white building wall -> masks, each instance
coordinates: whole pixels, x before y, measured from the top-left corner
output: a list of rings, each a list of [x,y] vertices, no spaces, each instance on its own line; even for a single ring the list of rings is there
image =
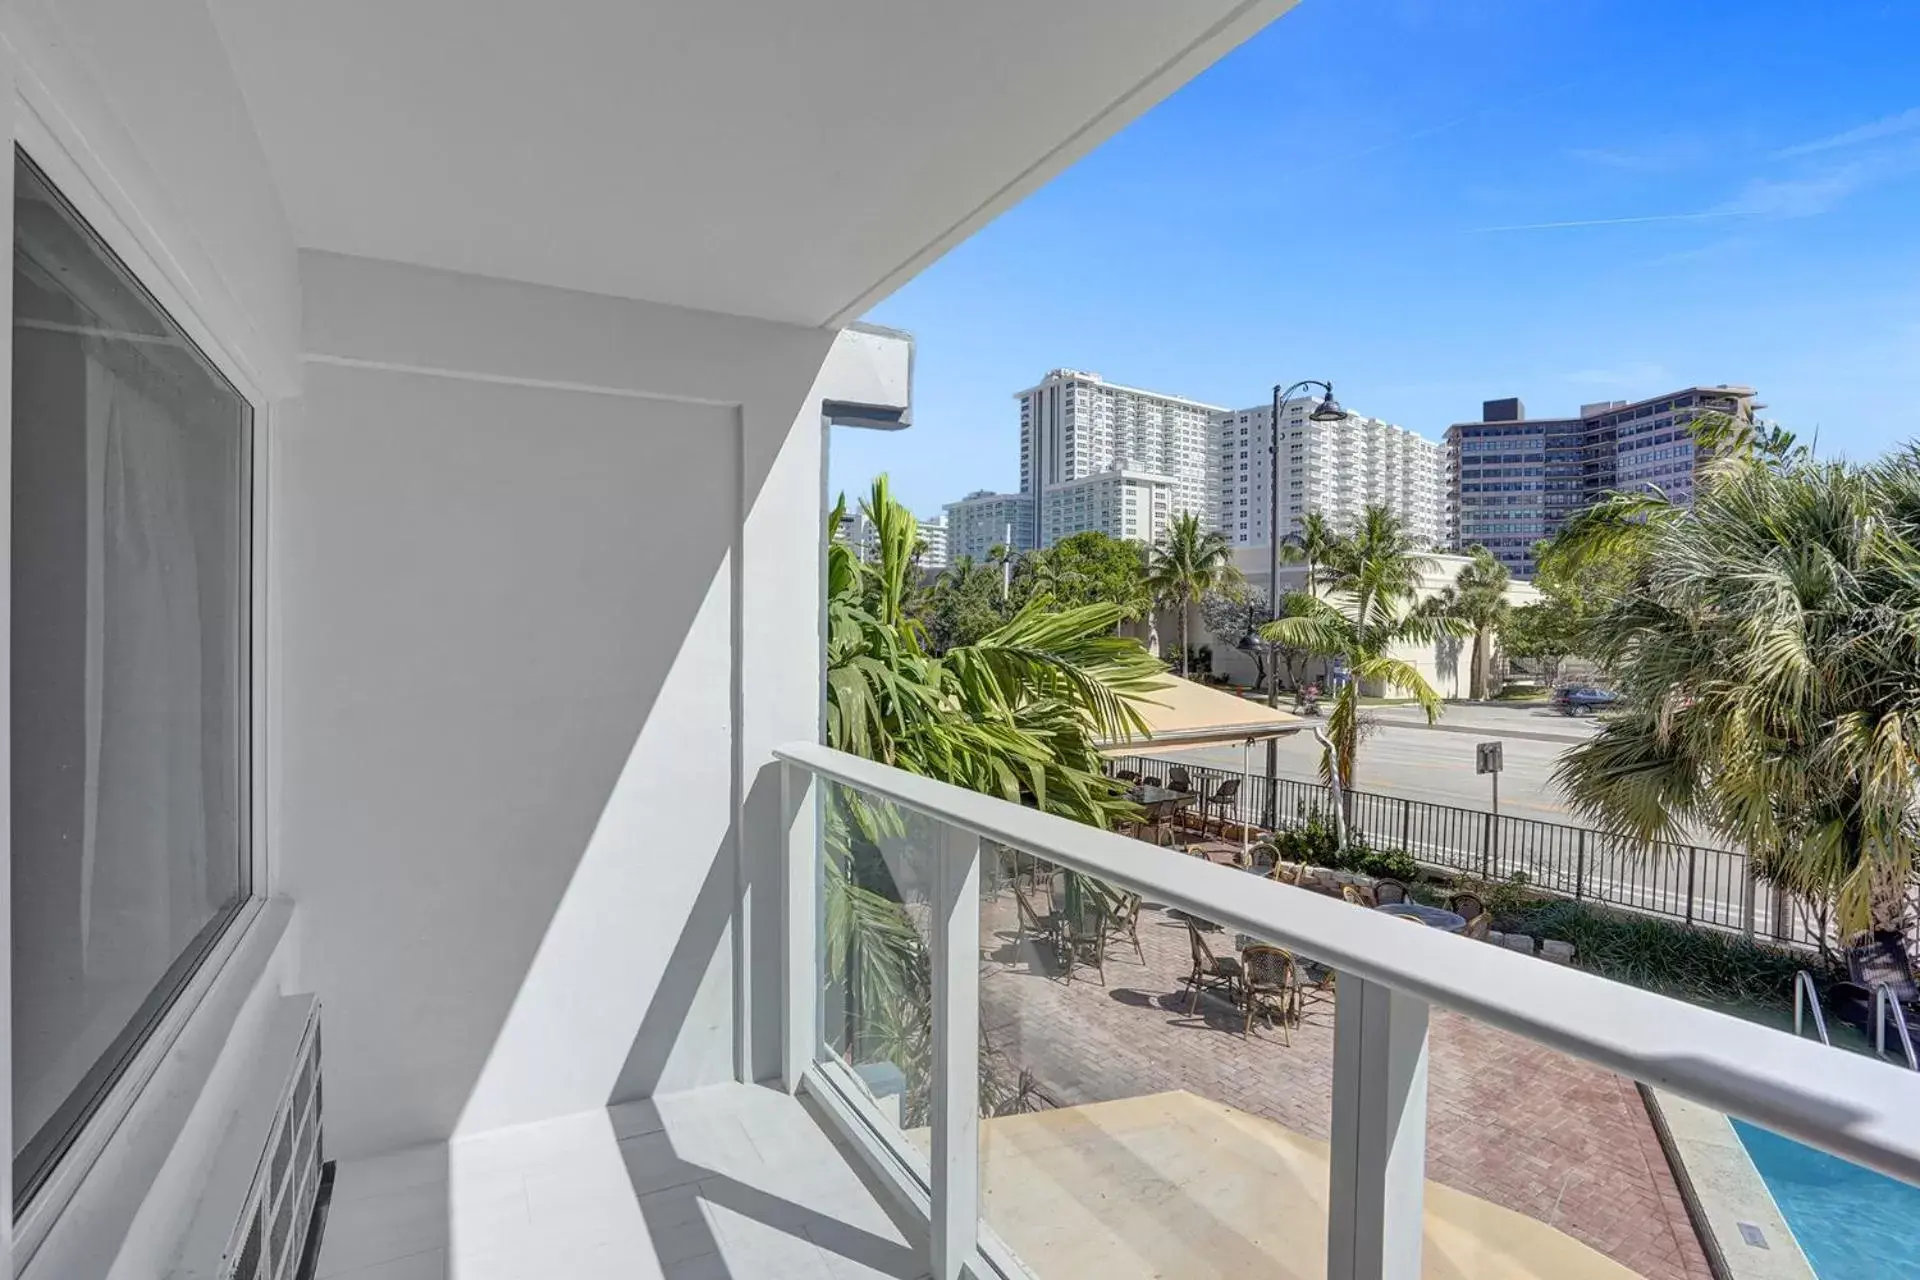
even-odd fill
[[[1115,538],[1152,544],[1164,534],[1174,515],[1178,513],[1177,485],[1168,477],[1116,470],[1068,481],[1048,488],[1042,498],[1041,546],[1048,547],[1077,532],[1098,531]]]
[[[920,535],[926,545],[921,558],[921,567],[927,569],[944,569],[949,563],[949,532],[943,516],[919,521]]]
[[[1017,551],[1034,548],[1034,501],[1031,496],[977,491],[958,501],[945,505],[949,558],[954,561],[966,556],[977,562],[984,562],[994,547],[1008,545]]]
[[[1219,408],[1186,398],[1108,383],[1097,374],[1055,369],[1036,386],[1020,393],[1021,492],[1036,495],[1041,514],[1041,545],[1051,545],[1045,534],[1045,493],[1053,486],[1118,468],[1166,478],[1174,514],[1196,513],[1209,528],[1214,520],[1213,494],[1219,482],[1213,466],[1209,421]]]
[[[305,917],[304,975],[329,997],[329,1093],[336,1149],[344,1156],[528,1121],[734,1077],[772,1070],[773,1027],[739,1045],[730,1020],[753,940],[734,937],[739,898],[771,884],[777,802],[770,746],[818,734],[819,546],[790,534],[816,523],[822,480],[821,400],[833,380],[834,334],[330,255],[306,255],[309,405],[278,463],[282,825],[288,884]]]
[[[1280,465],[1281,536],[1298,531],[1305,514],[1318,511],[1341,532],[1351,530],[1368,504],[1385,503],[1426,546],[1444,545],[1447,537],[1446,504],[1448,473],[1445,448],[1384,420],[1353,414],[1333,423],[1315,423],[1309,416],[1314,401],[1300,399],[1285,406]],[[1216,525],[1238,546],[1265,546],[1268,540],[1271,473],[1271,405],[1214,413],[1210,424],[1216,481],[1212,515]]]

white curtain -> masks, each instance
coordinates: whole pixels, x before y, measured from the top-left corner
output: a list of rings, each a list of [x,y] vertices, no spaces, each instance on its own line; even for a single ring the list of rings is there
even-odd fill
[[[126,979],[150,986],[204,922],[208,908],[209,795],[203,783],[205,679],[201,592],[184,465],[186,450],[177,418],[133,382],[129,361],[90,351],[86,360],[87,510],[87,640],[85,698],[85,795],[79,925],[88,980]]]

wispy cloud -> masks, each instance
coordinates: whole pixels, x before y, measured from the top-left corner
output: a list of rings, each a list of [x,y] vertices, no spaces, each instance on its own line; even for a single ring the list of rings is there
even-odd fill
[[[1569,159],[1582,163],[1623,172],[1638,173],[1669,172],[1702,162],[1710,156],[1710,151],[1702,138],[1676,135],[1648,140],[1629,147],[1582,147],[1569,149],[1566,154]]]
[[[1797,144],[1775,152],[1771,158],[1778,160],[1803,157],[1903,135],[1920,130],[1920,107],[1915,107],[1826,137]]]
[[[1732,210],[1717,209],[1687,213],[1674,213],[1595,219],[1567,220],[1471,228],[1469,234],[1490,234],[1668,222],[1690,222],[1742,216]]]
[[[1830,211],[1870,183],[1906,167],[1886,159],[1875,161],[1857,161],[1800,177],[1785,179],[1752,179],[1717,211],[1728,216],[1773,219],[1814,217]]]

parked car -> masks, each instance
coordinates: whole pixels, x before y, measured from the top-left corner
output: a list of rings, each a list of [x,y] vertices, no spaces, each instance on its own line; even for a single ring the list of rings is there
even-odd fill
[[[1558,688],[1553,695],[1553,707],[1566,716],[1588,715],[1615,705],[1618,701],[1618,695],[1611,691],[1588,686],[1573,686]]]

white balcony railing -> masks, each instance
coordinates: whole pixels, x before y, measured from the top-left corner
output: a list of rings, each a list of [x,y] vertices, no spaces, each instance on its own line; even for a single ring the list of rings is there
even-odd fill
[[[1920,1090],[1912,1073],[1761,1026],[1516,953],[1406,924],[1344,903],[808,743],[780,749],[788,843],[783,851],[784,1077],[789,1088],[836,1098],[829,1112],[862,1105],[824,1033],[823,1006],[832,995],[822,969],[825,948],[820,845],[823,798],[831,786],[912,817],[935,836],[922,841],[915,914],[929,948],[933,1049],[922,1143],[888,1134],[904,1196],[923,1206],[930,1222],[932,1274],[944,1280],[1018,1267],[981,1222],[979,1086],[980,922],[983,851],[1017,850],[1141,894],[1147,899],[1316,958],[1336,970],[1326,1241],[1329,1277],[1413,1280],[1421,1274],[1429,1008],[1441,1006],[1909,1182],[1920,1182]]]

